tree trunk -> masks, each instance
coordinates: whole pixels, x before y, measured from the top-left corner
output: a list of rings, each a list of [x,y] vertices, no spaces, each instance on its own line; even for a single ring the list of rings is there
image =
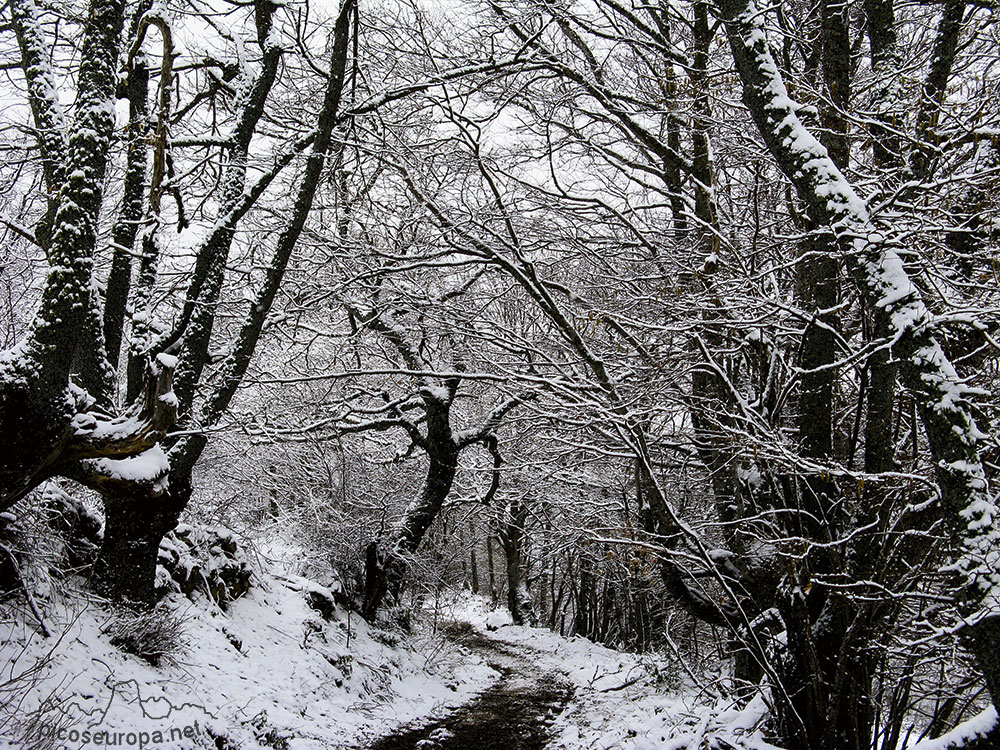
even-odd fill
[[[495,566],[492,542],[492,536],[487,536],[486,544],[487,552],[487,560],[488,576],[491,604],[495,605],[497,601],[498,595],[496,584],[496,577]]]
[[[788,635],[787,649],[779,668],[781,683],[776,702],[779,735],[783,746],[791,750],[866,750],[870,749],[875,712],[871,689],[874,666],[867,632],[856,609],[845,599],[832,595],[825,595],[815,585],[809,593],[793,593],[779,605]]]
[[[508,583],[507,597],[509,610],[514,623],[518,625],[536,625],[536,617],[529,592],[523,576],[522,561],[524,526],[527,519],[527,508],[520,500],[514,499],[509,503],[507,522],[501,533],[501,541],[504,548]]]
[[[476,531],[470,519],[469,524],[469,534],[470,538],[469,551],[469,587],[474,595],[479,593],[479,562],[476,558]]]
[[[361,614],[369,623],[374,621],[387,596],[397,601],[407,572],[409,558],[416,552],[427,530],[438,514],[450,491],[457,469],[458,449],[452,438],[445,404],[444,413],[437,413],[432,417],[429,410],[428,431],[437,433],[433,441],[429,435],[426,446],[430,459],[426,480],[420,498],[408,508],[391,537],[369,543],[366,553],[366,574]]]
[[[165,535],[176,527],[180,514],[190,498],[191,490],[190,480],[184,482],[182,477],[170,476],[170,488],[163,495],[139,488],[104,495],[105,522],[104,541],[93,570],[93,585],[98,592],[112,600],[143,606],[152,605],[156,601],[155,582],[159,545]]]

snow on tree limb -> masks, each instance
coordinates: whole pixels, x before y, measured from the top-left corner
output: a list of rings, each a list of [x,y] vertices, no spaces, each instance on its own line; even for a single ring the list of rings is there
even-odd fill
[[[85,391],[72,385],[67,394],[67,411],[75,414],[65,426],[58,426],[58,435],[30,467],[22,467],[16,481],[0,485],[0,509],[6,509],[41,482],[57,474],[67,476],[95,489],[107,488],[109,482],[157,485],[165,476],[165,471],[147,469],[150,465],[148,461],[131,462],[135,458],[144,455],[148,458],[160,450],[158,446],[176,419],[177,401],[172,390],[172,378],[176,360],[168,355],[161,355],[148,369],[144,387],[139,399],[121,417],[107,417],[95,404],[94,399]]]
[[[948,570],[958,573],[963,587],[965,621],[971,624],[1000,615],[997,602],[1000,580],[1000,554],[997,547],[996,507],[988,489],[978,451],[986,436],[977,429],[967,397],[972,392],[958,375],[934,336],[935,321],[906,272],[889,231],[876,226],[865,203],[796,114],[799,106],[791,100],[769,47],[763,24],[764,10],[752,0],[718,0],[729,41],[743,84],[743,99],[773,157],[805,203],[813,219],[830,228],[866,304],[884,310],[882,336],[890,340],[904,382],[916,398],[931,449],[946,522],[956,560]]]
[[[62,180],[66,143],[66,122],[50,61],[51,51],[43,33],[38,8],[34,0],[15,0],[11,5],[13,24],[21,52],[22,65],[28,85],[29,103],[38,133],[43,159],[43,170],[49,191],[57,189]]]
[[[102,419],[89,412],[82,412],[73,420],[74,436],[67,457],[84,459],[98,457],[117,460],[121,460],[152,449],[165,435],[176,419],[177,413],[177,400],[172,389],[172,380],[176,359],[167,355],[159,355],[156,361],[149,365],[144,391],[128,413],[114,419]]]
[[[939,737],[923,740],[912,746],[912,750],[975,750],[979,748],[987,749],[991,733],[998,727],[998,718],[997,711],[993,706],[989,706],[980,713],[965,721]]]

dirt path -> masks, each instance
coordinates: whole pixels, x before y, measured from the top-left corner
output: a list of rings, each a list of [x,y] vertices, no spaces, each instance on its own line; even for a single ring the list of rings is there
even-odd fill
[[[503,675],[496,683],[468,703],[461,706],[442,718],[414,727],[404,727],[372,744],[369,750],[542,750],[551,738],[551,724],[572,696],[573,689],[560,674],[540,671],[525,657],[510,647],[484,637],[468,626],[455,625],[446,632],[450,638],[481,653],[490,665]]]

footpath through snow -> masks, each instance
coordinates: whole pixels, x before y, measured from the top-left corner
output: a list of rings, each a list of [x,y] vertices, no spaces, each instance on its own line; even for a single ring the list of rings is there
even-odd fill
[[[468,623],[454,623],[445,628],[449,638],[484,656],[489,664],[501,677],[473,699],[440,717],[397,730],[373,743],[367,750],[444,750],[473,747],[477,750],[542,750],[552,739],[552,722],[563,710],[573,694],[573,688],[559,673],[534,667],[530,653],[487,638]]]
[[[523,677],[572,690],[563,710],[546,725],[548,750],[697,750],[706,747],[738,748],[748,750],[778,750],[762,739],[760,728],[765,708],[762,702],[754,702],[742,710],[725,701],[712,702],[701,692],[672,660],[659,656],[629,654],[600,646],[580,637],[565,638],[545,629],[513,626],[506,612],[488,612],[482,600],[465,598],[456,604],[449,614],[454,621],[472,624],[473,638],[465,640],[476,652],[479,639],[515,657],[512,668],[525,671]],[[457,750],[466,746],[441,741],[423,746],[419,750]],[[504,746],[511,750],[530,750],[532,744]],[[477,650],[489,662],[490,648]],[[395,750],[404,746],[389,746],[383,750]]]
[[[298,577],[259,572],[250,592],[223,611],[201,597],[196,603],[174,594],[167,603],[183,622],[185,647],[156,667],[111,645],[111,612],[72,586],[49,599],[46,615],[52,636],[43,638],[27,613],[0,608],[0,747],[18,749],[115,747],[237,750],[396,750],[400,748],[484,750],[625,748],[635,750],[699,748],[706,737],[721,739],[738,748],[766,750],[757,733],[760,706],[741,711],[707,704],[692,690],[681,690],[676,668],[665,660],[620,653],[580,639],[566,639],[544,630],[512,626],[505,611],[491,612],[484,601],[461,595],[449,606],[416,619],[429,624],[410,637],[376,629],[340,608],[325,614],[310,607],[308,595],[317,585]],[[30,724],[39,743],[12,742]],[[66,742],[45,742],[52,735],[66,738]]]

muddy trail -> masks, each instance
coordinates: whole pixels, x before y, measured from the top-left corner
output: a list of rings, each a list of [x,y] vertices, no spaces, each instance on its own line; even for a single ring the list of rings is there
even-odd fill
[[[504,644],[493,641],[477,633],[470,625],[458,624],[448,628],[446,632],[449,638],[482,654],[488,663],[502,675],[497,682],[472,700],[439,719],[416,726],[406,726],[370,745],[368,750],[542,750],[552,738],[551,724],[572,697],[573,689],[560,674],[539,671],[522,655]]]

